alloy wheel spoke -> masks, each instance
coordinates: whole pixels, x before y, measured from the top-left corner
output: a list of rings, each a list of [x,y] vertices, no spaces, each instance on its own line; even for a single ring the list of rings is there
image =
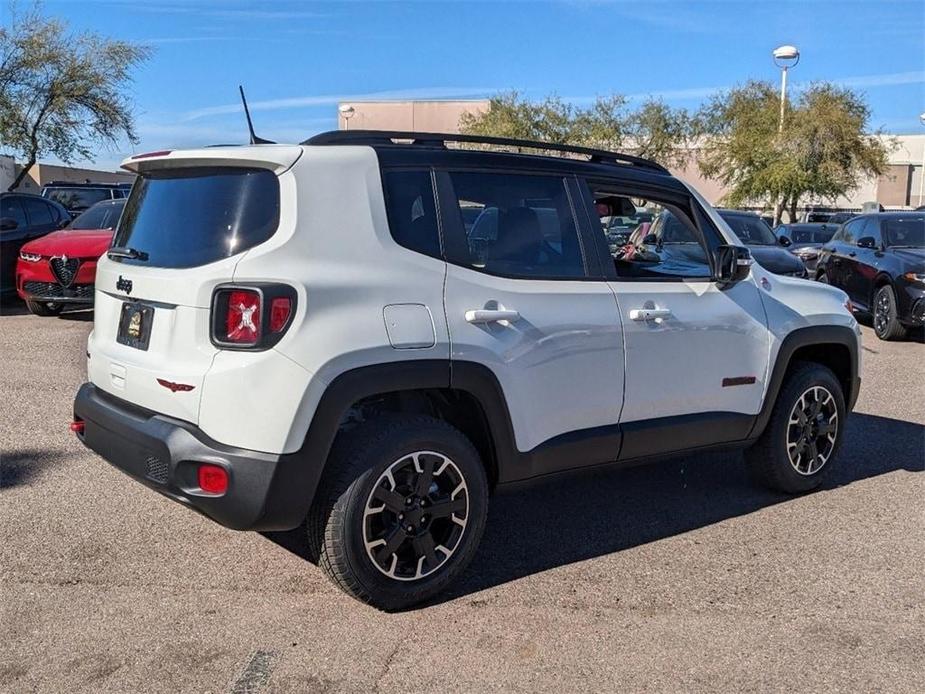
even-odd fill
[[[430,568],[434,568],[439,562],[435,550],[435,543],[431,533],[427,532],[412,539],[412,545],[416,554],[420,557],[425,558]]]
[[[386,565],[386,561],[398,550],[407,537],[405,531],[398,525],[388,533],[385,539],[385,544],[376,549],[376,560],[382,565]]]
[[[404,509],[404,497],[393,490],[386,489],[385,487],[379,486],[373,491],[373,499],[382,502],[383,507],[395,512],[402,512]],[[377,511],[382,509],[373,509]]]
[[[466,510],[467,504],[465,498],[457,498],[455,499],[448,499],[439,501],[427,508],[427,513],[434,518],[440,518],[447,517]]]
[[[414,493],[419,497],[423,497],[427,495],[433,482],[434,472],[434,459],[428,456],[421,461],[420,458],[416,458],[415,464],[419,472]]]

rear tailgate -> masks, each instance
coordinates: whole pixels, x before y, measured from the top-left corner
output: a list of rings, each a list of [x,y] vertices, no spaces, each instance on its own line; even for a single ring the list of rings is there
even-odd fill
[[[100,388],[131,403],[196,424],[203,381],[217,352],[210,339],[210,301],[216,285],[233,280],[235,267],[246,251],[276,234],[280,224],[280,195],[277,177],[299,159],[301,148],[290,145],[213,148],[160,154],[127,161],[123,166],[141,174],[128,200],[112,245],[124,255],[100,258],[96,276],[94,329],[88,344],[88,379]]]

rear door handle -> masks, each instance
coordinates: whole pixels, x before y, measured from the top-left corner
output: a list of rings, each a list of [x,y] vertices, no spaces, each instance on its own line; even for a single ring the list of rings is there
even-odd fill
[[[672,315],[670,309],[664,308],[659,309],[632,309],[630,312],[630,319],[636,321],[641,321],[658,320],[670,317]]]
[[[847,254],[851,257],[856,257],[856,252],[852,251]]]
[[[480,324],[503,321],[511,322],[519,319],[520,315],[518,311],[514,310],[488,309],[479,309],[475,310],[469,310],[465,312],[465,318],[467,322],[474,324]]]

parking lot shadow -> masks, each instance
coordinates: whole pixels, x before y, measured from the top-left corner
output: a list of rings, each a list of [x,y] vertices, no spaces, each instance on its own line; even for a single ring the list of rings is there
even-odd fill
[[[632,468],[612,468],[577,474],[553,476],[498,495],[491,502],[488,523],[477,555],[464,573],[436,602],[442,602],[543,571],[656,541],[787,501],[794,497],[768,491],[751,483],[741,455],[730,453],[680,458]],[[823,489],[829,489],[899,470],[921,472],[925,466],[925,426],[916,423],[854,412],[850,417],[844,441]],[[268,539],[310,561],[302,529],[285,533],[266,533]]]

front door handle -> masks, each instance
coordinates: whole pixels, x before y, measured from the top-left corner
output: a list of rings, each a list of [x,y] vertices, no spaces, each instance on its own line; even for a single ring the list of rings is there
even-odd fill
[[[847,254],[851,257],[856,257],[856,252],[852,251]]]
[[[465,315],[466,321],[473,324],[481,324],[504,321],[510,322],[518,320],[520,316],[519,312],[515,310],[489,309],[477,309],[475,310],[466,310]]]
[[[671,316],[671,309],[663,308],[648,309],[644,308],[642,309],[632,309],[630,312],[630,319],[636,321],[644,321],[655,320],[659,322],[663,319]]]

